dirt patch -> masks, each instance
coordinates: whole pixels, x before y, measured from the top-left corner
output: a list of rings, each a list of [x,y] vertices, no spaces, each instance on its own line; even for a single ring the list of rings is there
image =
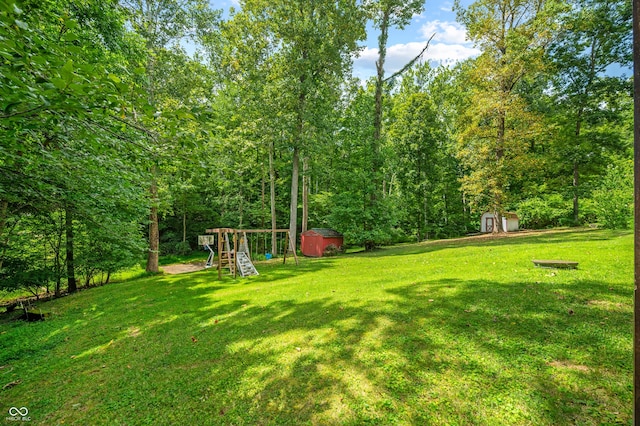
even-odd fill
[[[575,364],[570,362],[571,361],[555,361],[547,363],[547,365],[558,368],[565,368],[571,370],[577,371],[586,372],[590,371],[588,367],[584,365]]]
[[[615,311],[619,311],[623,308],[623,304],[621,303],[615,303],[610,301],[602,300],[591,300],[587,302],[588,307],[589,306],[593,306],[598,307],[609,310]]]
[[[205,269],[205,262],[198,262],[200,263],[179,264],[167,265],[160,268],[164,271],[164,273],[173,275],[175,274],[179,274],[199,271]]]
[[[514,232],[492,233],[481,234],[479,233],[471,234],[464,237],[436,240],[423,241],[421,244],[448,244],[452,242],[460,242],[482,240],[494,240],[506,238],[515,238],[527,236],[538,236],[546,234],[569,233],[579,231],[593,231],[598,229],[592,228],[586,228],[558,228],[538,230],[531,230],[521,229]]]
[[[141,333],[141,331],[139,327],[130,327],[128,330],[128,336],[131,337],[139,337]]]

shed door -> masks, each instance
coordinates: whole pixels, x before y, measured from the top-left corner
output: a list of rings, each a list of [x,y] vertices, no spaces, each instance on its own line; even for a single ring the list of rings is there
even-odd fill
[[[485,229],[487,233],[493,232],[494,226],[494,218],[492,217],[486,217],[485,220]]]

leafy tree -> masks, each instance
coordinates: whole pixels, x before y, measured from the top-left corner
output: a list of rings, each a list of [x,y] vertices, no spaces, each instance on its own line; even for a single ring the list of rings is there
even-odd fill
[[[463,179],[463,190],[472,197],[472,202],[476,209],[490,208],[499,218],[509,202],[510,174],[522,172],[521,166],[527,163],[528,149],[541,132],[542,126],[541,118],[535,114],[518,93],[517,88],[526,77],[543,71],[545,65],[542,59],[547,45],[554,35],[556,4],[551,0],[478,0],[465,9],[456,3],[458,18],[467,27],[468,35],[482,51],[468,74],[469,81],[473,86],[471,104],[461,119],[469,124],[460,133],[460,148],[459,157],[469,171]],[[495,232],[501,232],[501,219]]]
[[[432,69],[428,64],[423,64],[404,74],[400,88],[392,98],[393,108],[390,118],[388,145],[393,155],[388,155],[392,160],[388,167],[397,182],[399,198],[397,208],[409,222],[412,233],[420,239],[445,235],[454,236],[464,231],[464,211],[458,180],[460,176],[460,167],[454,155],[453,134],[453,118],[457,108],[456,103],[460,93],[455,87],[455,72],[445,68]]]
[[[56,293],[61,292],[61,278],[67,277],[69,291],[75,291],[75,227],[92,216],[90,210],[108,212],[101,216],[106,223],[114,222],[122,211],[109,209],[106,205],[113,200],[95,197],[97,185],[127,196],[123,183],[131,164],[137,177],[138,171],[127,156],[135,148],[122,133],[114,130],[112,114],[125,103],[120,93],[128,88],[115,73],[121,68],[122,53],[136,46],[127,36],[121,11],[112,3],[104,4],[58,1],[39,4],[32,2],[3,4],[0,13],[0,50],[6,66],[2,74],[2,115],[0,115],[1,143],[4,155],[0,160],[2,180],[0,233],[3,245],[0,266],[22,263],[24,271],[50,271],[38,276],[56,281]],[[44,262],[36,262],[24,245],[36,244],[40,248],[45,240],[50,243],[47,249],[39,252]],[[121,236],[116,241],[136,239],[139,234],[134,226],[133,231]],[[136,197],[129,197],[125,204],[135,206]],[[108,163],[110,173],[102,173]]]
[[[394,105],[393,115],[398,118],[393,122],[388,137],[393,139],[393,144],[398,159],[399,181],[403,196],[402,202],[407,204],[407,211],[413,229],[420,240],[427,237],[428,233],[433,230],[431,225],[436,215],[434,209],[438,196],[435,190],[438,170],[438,160],[442,155],[438,148],[439,143],[444,139],[436,120],[435,106],[425,93],[413,93]]]
[[[390,80],[385,77],[385,64],[389,29],[394,27],[402,29],[409,24],[413,16],[421,13],[424,9],[424,0],[413,0],[409,2],[394,0],[368,0],[363,3],[363,7],[367,12],[375,27],[381,31],[378,37],[378,59],[376,63],[376,68],[373,125],[373,134],[371,138],[370,149],[372,153],[371,172],[371,178],[373,182],[369,196],[369,210],[379,210],[377,204],[382,197],[383,189],[381,183],[381,174],[383,166],[382,146],[383,142],[383,93],[385,84]],[[365,222],[365,230],[367,231],[376,226],[372,222]],[[376,240],[367,241],[367,249],[376,246]]]
[[[342,115],[339,130],[335,133],[333,155],[334,161],[332,186],[324,193],[319,194],[315,202],[321,202],[328,214],[327,224],[331,227],[338,229],[343,233],[348,244],[364,245],[367,249],[372,249],[374,244],[390,243],[392,239],[392,229],[397,222],[390,197],[380,198],[373,207],[370,196],[376,184],[371,177],[370,168],[375,154],[370,150],[371,137],[373,132],[373,117],[374,111],[371,107],[375,94],[375,89],[370,85],[366,89],[354,84],[350,89],[345,100],[346,107]]]
[[[559,129],[554,151],[556,161],[562,164],[562,171],[569,175],[573,202],[573,223],[580,223],[579,200],[583,192],[581,175],[587,178],[591,175],[600,176],[599,172],[606,164],[604,152],[620,152],[624,145],[624,139],[615,128],[622,124],[622,117],[629,104],[622,101],[628,92],[626,77],[612,75],[608,72],[611,66],[625,66],[631,62],[631,3],[624,1],[602,0],[577,0],[570,3],[571,9],[559,15],[563,27],[562,35],[551,46],[549,54],[554,66],[552,85],[553,93],[552,101],[555,106],[554,120]],[[606,125],[615,122],[614,126]]]
[[[160,238],[159,227],[160,190],[159,184],[162,155],[172,148],[170,141],[181,136],[183,121],[194,118],[191,114],[181,108],[180,100],[172,102],[175,86],[168,84],[166,71],[171,60],[183,61],[185,55],[178,46],[180,41],[189,37],[194,37],[204,31],[203,27],[211,27],[215,25],[219,13],[211,10],[207,1],[199,0],[178,1],[174,0],[123,0],[122,4],[129,10],[129,22],[135,32],[141,36],[145,44],[145,55],[137,62],[142,64],[144,79],[141,84],[144,95],[134,100],[137,109],[129,122],[142,132],[155,151],[150,167],[151,179],[149,190],[150,209],[149,218],[149,248],[146,268],[147,272],[158,272],[158,262]],[[173,71],[180,67],[172,67]]]
[[[301,152],[306,152],[322,124],[322,112],[339,100],[340,83],[351,63],[351,56],[357,49],[356,42],[364,37],[362,16],[354,0],[345,0],[337,2],[318,1],[293,4],[279,1],[248,0],[241,3],[242,9],[233,18],[227,30],[234,41],[229,48],[235,58],[228,61],[238,74],[248,76],[247,82],[251,84],[258,78],[269,83],[260,86],[263,92],[252,92],[256,98],[270,107],[270,125],[278,131],[271,134],[279,135],[278,140],[286,141],[285,148],[291,152],[291,173],[289,227],[292,243],[296,243],[300,165]]]

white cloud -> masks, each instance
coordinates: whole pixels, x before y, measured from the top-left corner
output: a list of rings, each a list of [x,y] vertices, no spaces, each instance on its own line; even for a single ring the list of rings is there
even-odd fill
[[[435,33],[434,41],[439,41],[444,43],[461,44],[468,43],[466,39],[466,30],[463,26],[456,22],[446,22],[436,20],[425,23],[420,29],[421,35],[426,39],[428,39]]]
[[[481,54],[480,50],[466,45],[456,44],[434,43],[436,44],[431,44],[426,54],[426,58],[433,61],[444,62],[456,62]]]
[[[451,2],[447,1],[445,1],[440,7],[439,9],[442,11],[448,12],[452,12],[453,10],[453,5]]]
[[[461,44],[432,43],[421,59],[440,64],[451,64],[479,54],[480,50]],[[411,42],[404,44],[398,44],[388,47],[385,65],[386,76],[400,69],[411,60],[418,55],[427,42]],[[364,70],[375,70],[375,63],[378,58],[378,48],[365,48],[354,62],[354,67],[359,75],[369,74]]]

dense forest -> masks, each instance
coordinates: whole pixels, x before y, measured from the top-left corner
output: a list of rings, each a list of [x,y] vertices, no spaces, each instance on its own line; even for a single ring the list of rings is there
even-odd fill
[[[146,259],[146,271],[158,272],[158,254],[184,254],[197,249],[197,236],[212,227],[289,228],[295,235],[311,227],[331,227],[343,233],[348,244],[370,248],[395,242],[454,237],[478,231],[482,212],[516,212],[524,229],[591,224],[614,228],[630,227],[632,207],[632,81],[620,71],[631,63],[631,3],[623,0],[478,0],[465,7],[456,3],[457,18],[481,54],[451,66],[436,66],[417,58],[395,73],[384,71],[389,29],[401,29],[424,8],[424,1],[376,0],[301,1],[247,0],[224,14],[204,0],[70,0],[0,1],[0,288],[52,288],[56,293],[107,280],[111,274]],[[353,64],[369,31],[378,32],[377,74],[366,82],[353,78]]]

